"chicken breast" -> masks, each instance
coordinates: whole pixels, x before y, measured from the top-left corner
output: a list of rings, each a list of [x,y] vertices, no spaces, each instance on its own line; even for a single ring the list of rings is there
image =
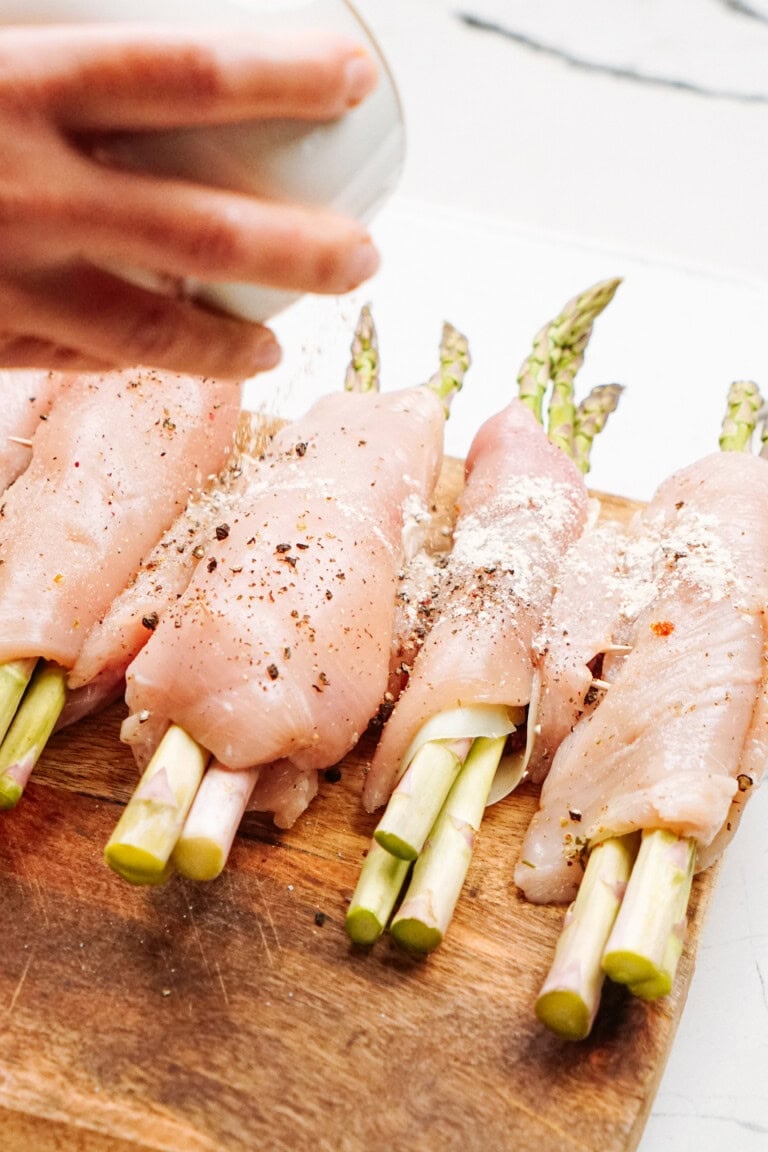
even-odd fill
[[[193,493],[188,505],[141,562],[128,583],[111,604],[105,614],[89,631],[68,679],[69,694],[59,727],[63,726],[94,710],[101,702],[122,694],[126,669],[158,624],[160,617],[183,593],[198,562],[206,556],[228,530],[227,520],[239,491],[269,443],[275,428],[274,421],[266,421],[253,413],[240,412],[233,445],[222,438],[221,467],[202,491]]]
[[[0,492],[4,491],[24,470],[31,460],[31,449],[25,445],[16,443],[8,437],[26,440],[32,437],[40,424],[46,417],[63,380],[58,374],[31,370],[0,371]]]
[[[184,728],[225,766],[244,769],[285,759],[302,772],[334,765],[354,745],[377,710],[387,687],[397,580],[404,556],[403,535],[415,508],[428,504],[441,465],[444,416],[441,402],[429,389],[417,388],[389,394],[342,393],[325,397],[301,420],[281,430],[229,523],[229,534],[198,568],[184,596],[161,620],[152,637],[127,670],[127,699],[132,715],[124,726],[124,737],[137,746],[138,759],[146,759],[144,735],[172,722]],[[151,724],[142,724],[137,717],[151,717]]]
[[[90,628],[99,620],[132,575],[140,561],[191,498],[224,463],[239,413],[239,389],[231,384],[144,371],[72,377],[35,435],[30,465],[5,494],[0,525],[0,661],[37,655],[71,669]]]
[[[515,400],[509,406],[486,422],[475,436],[466,464],[466,485],[460,501],[453,548],[443,571],[432,625],[417,656],[409,681],[384,729],[365,783],[363,798],[368,811],[385,803],[405,767],[402,758],[425,721],[445,710],[472,704],[528,705],[534,669],[533,642],[554,589],[557,570],[566,548],[582,531],[587,517],[588,497],[581,474],[561,450],[553,445],[528,409]]]
[[[638,614],[654,596],[653,554],[644,541],[613,521],[587,529],[568,551],[557,577],[557,590],[535,642],[541,689],[535,724],[535,738],[528,768],[529,775],[537,784],[545,778],[558,747],[581,717],[594,710],[601,693],[592,687],[595,674],[605,681],[617,663],[612,651],[626,644]]]
[[[699,868],[712,861],[715,842],[721,851],[734,826],[731,818],[746,764],[751,787],[762,771],[766,741],[766,643],[765,608],[768,595],[768,467],[760,458],[733,453],[709,457],[672,477],[660,489],[637,528],[645,529],[655,555],[655,597],[635,620],[633,646],[600,703],[561,744],[542,789],[540,807],[525,838],[514,879],[530,900],[570,901],[579,887],[582,849],[598,840],[644,828],[665,828],[699,842]]]

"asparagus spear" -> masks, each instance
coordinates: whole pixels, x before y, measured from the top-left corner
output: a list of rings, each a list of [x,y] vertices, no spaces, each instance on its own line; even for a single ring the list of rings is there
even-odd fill
[[[605,950],[602,962],[603,971],[614,981],[628,985],[631,992],[645,999],[653,999],[664,996],[670,992],[683,945],[686,912],[694,871],[696,855],[696,841],[682,838],[665,829],[644,830],[636,864],[632,871],[623,901]]]
[[[418,953],[429,953],[441,943],[449,925],[467,873],[493,779],[504,749],[506,736],[495,738],[480,737],[474,741],[463,768],[450,791],[424,849],[415,864],[411,881],[399,910],[392,922],[390,930],[395,940],[407,950]]]
[[[259,775],[259,769],[229,770],[215,763],[206,771],[172,853],[172,864],[181,875],[199,881],[215,879],[224,868],[238,828],[246,809]]]
[[[351,347],[351,357],[347,369],[345,381],[345,390],[356,392],[378,392],[380,367],[377,333],[369,305],[364,305],[359,316]]]
[[[525,721],[525,709],[490,705],[466,705],[434,716],[422,727],[404,757],[405,770],[392,793],[384,813],[374,833],[375,840],[394,855],[407,860],[415,860],[421,851],[450,790],[465,761],[474,739],[481,736],[491,737],[508,736]]]
[[[609,416],[617,407],[623,388],[619,383],[595,386],[590,392],[578,405],[575,416],[572,454],[575,463],[585,475],[590,469],[590,453],[595,436],[603,430]]]
[[[211,755],[178,726],[171,724],[145,771],[137,788],[123,812],[105,850],[105,862],[123,878],[137,885],[162,884],[172,872],[171,856]]]
[[[374,840],[369,849],[358,880],[345,920],[346,931],[354,943],[365,945],[373,944],[381,935],[386,927],[410,867],[409,862],[393,855]]]
[[[732,383],[728,392],[726,413],[723,418],[719,442],[722,451],[743,451],[749,448],[763,401],[757,385],[753,381],[739,380]]]
[[[17,804],[62,710],[66,699],[66,671],[53,663],[41,663],[36,669],[0,747],[0,808],[9,809]]]
[[[597,283],[568,302],[557,317],[542,328],[534,339],[532,351],[521,367],[518,376],[519,397],[533,412],[539,422],[543,424],[543,406],[545,394],[552,383],[553,391],[550,405],[548,431],[551,439],[571,455],[575,412],[573,397],[573,381],[583,361],[584,351],[591,335],[594,320],[612,299],[621,281],[617,278]]]
[[[448,417],[451,403],[456,394],[462,389],[465,375],[471,364],[471,360],[467,338],[450,323],[444,322],[439,349],[440,359],[440,366],[436,373],[429,379],[426,386],[433,390],[444,402],[446,418]]]
[[[415,860],[421,851],[443,803],[465,760],[472,740],[455,741],[438,739],[426,742],[418,751],[392,793],[385,812],[374,834],[375,841],[396,857],[410,861]]]
[[[536,1003],[536,1015],[549,1029],[569,1040],[583,1040],[590,1032],[599,1004],[604,975],[602,966],[603,952],[621,903],[623,893],[637,849],[637,837],[610,838],[592,848],[576,899],[568,910],[552,964]]]
[[[7,662],[0,666],[0,742],[4,739],[33,673],[37,662],[36,658],[26,658]]]

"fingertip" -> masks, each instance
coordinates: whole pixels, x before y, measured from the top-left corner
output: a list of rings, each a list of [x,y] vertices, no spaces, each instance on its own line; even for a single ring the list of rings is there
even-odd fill
[[[346,271],[350,280],[349,288],[353,288],[374,276],[379,269],[381,261],[380,255],[370,236],[366,234],[350,253]]]
[[[224,320],[228,331],[217,344],[215,357],[210,358],[216,362],[207,364],[207,374],[223,379],[245,380],[251,377],[274,369],[282,360],[282,348],[271,330],[260,325],[255,325],[245,322]]]
[[[271,370],[279,365],[282,359],[282,349],[272,331],[262,327],[259,331],[259,338],[256,342],[253,353],[252,369],[254,374]]]
[[[346,99],[348,107],[353,108],[359,104],[372,92],[376,85],[378,77],[378,70],[375,63],[368,53],[359,48],[348,61],[345,67]]]

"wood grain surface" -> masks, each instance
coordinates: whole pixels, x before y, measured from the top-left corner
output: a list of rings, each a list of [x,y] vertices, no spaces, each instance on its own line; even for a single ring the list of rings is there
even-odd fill
[[[375,821],[361,810],[360,791],[370,740],[344,762],[338,782],[322,779],[319,796],[290,832],[278,832],[264,816],[247,815],[223,876],[202,886],[175,877],[162,889],[134,889],[113,875],[102,862],[102,849],[137,778],[132,759],[117,737],[123,707],[116,707],[53,738],[18,809],[0,817],[0,1147],[6,1152],[251,1152],[388,1152],[407,1148],[413,1152],[512,1152],[630,1152],[638,1141],[683,1008],[713,873],[695,880],[689,936],[674,992],[664,1001],[648,1006],[609,986],[592,1038],[578,1046],[561,1041],[539,1027],[532,1009],[561,925],[563,909],[527,905],[513,886],[512,870],[522,835],[536,805],[535,789],[526,786],[487,813],[462,899],[446,941],[428,960],[411,960],[386,938],[368,952],[349,945],[343,918]],[[440,501],[448,518],[461,471],[451,464]],[[623,517],[633,511],[629,503],[608,497],[605,514]]]

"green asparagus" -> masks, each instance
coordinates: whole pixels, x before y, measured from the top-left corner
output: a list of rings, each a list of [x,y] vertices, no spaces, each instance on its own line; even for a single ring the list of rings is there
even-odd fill
[[[385,930],[409,870],[409,862],[394,856],[374,840],[369,849],[347,912],[345,923],[346,931],[353,942],[362,945],[372,945]]]
[[[569,1040],[583,1040],[590,1032],[599,1004],[604,975],[602,967],[603,951],[621,904],[622,896],[637,850],[637,836],[606,840],[593,848],[575,901],[567,913],[551,967],[536,1002],[536,1015],[549,1029]]]
[[[504,749],[506,737],[476,738],[423,849],[414,866],[412,878],[402,903],[390,926],[390,932],[397,942],[407,950],[417,953],[429,953],[442,942],[450,922],[467,873],[493,779]]]
[[[345,390],[356,392],[379,392],[380,364],[377,333],[369,304],[365,305],[361,310],[351,346],[351,357],[346,371]]]
[[[606,944],[602,962],[603,971],[614,981],[627,985],[632,993],[646,999],[662,997],[670,992],[683,945],[686,914],[696,859],[696,841],[681,838],[666,829],[644,830],[640,847],[614,927]]]
[[[12,808],[18,803],[35,765],[39,759],[63,709],[66,698],[66,671],[54,663],[40,663],[36,668],[0,747],[0,809]]]
[[[439,349],[440,367],[427,382],[426,386],[435,392],[443,401],[447,419],[453,398],[462,389],[465,376],[471,364],[471,358],[467,338],[447,321],[443,326]]]
[[[0,743],[4,739],[32,676],[37,662],[36,658],[23,658],[0,665]]]
[[[596,284],[568,302],[557,317],[542,328],[534,339],[532,352],[524,362],[518,374],[518,398],[530,408],[540,423],[544,423],[543,406],[546,393],[551,384],[553,391],[549,410],[548,431],[551,439],[571,455],[575,414],[573,382],[583,361],[584,351],[591,335],[594,320],[611,301],[620,283],[620,279],[611,279]]]
[[[620,384],[608,384],[595,386],[590,392],[578,405],[575,416],[572,454],[575,463],[585,475],[590,470],[590,455],[595,436],[603,430],[609,416],[617,407],[623,388]]]
[[[121,817],[105,849],[105,862],[123,878],[137,885],[154,885],[163,883],[173,871],[171,856],[211,755],[178,726],[171,725],[159,745]]]
[[[719,443],[721,451],[744,451],[749,449],[763,402],[758,386],[752,381],[740,380],[732,383],[728,392],[727,407],[722,423]]]

